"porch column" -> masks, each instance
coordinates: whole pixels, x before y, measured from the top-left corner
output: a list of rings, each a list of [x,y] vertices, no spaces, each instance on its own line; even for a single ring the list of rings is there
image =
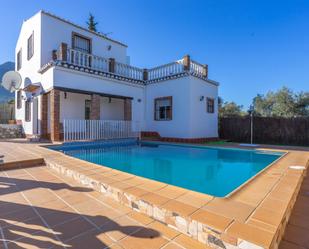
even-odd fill
[[[48,94],[43,94],[41,97],[41,126],[40,124],[41,129],[40,134],[41,132],[41,137],[47,139],[48,137]]]
[[[52,89],[50,93],[50,120],[51,140],[53,141],[60,141],[60,91],[55,89]]]
[[[132,100],[130,99],[124,99],[124,120],[130,121],[131,119],[132,121]]]
[[[91,97],[91,102],[90,115],[90,119],[93,120],[100,120],[100,95],[94,94],[92,94]]]

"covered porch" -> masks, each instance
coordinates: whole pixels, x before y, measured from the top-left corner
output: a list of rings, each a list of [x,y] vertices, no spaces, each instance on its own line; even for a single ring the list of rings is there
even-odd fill
[[[93,92],[67,88],[55,87],[48,92],[43,94],[41,97],[40,110],[40,132],[41,138],[49,139],[52,141],[62,141],[64,138],[64,124],[65,120],[77,120],[81,121],[91,120],[132,121],[132,97]]]

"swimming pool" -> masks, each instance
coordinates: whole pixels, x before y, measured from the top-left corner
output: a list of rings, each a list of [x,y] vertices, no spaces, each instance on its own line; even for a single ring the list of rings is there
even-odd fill
[[[249,150],[237,149],[215,148],[148,142],[133,142],[129,142],[114,144],[110,143],[100,144],[71,144],[53,147],[53,149],[59,150],[68,155],[84,160],[136,175],[199,192],[219,197],[224,197],[228,195],[283,155],[283,153]]]

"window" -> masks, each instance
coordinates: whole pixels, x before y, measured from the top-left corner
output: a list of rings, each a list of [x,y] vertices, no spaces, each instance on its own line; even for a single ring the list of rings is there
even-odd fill
[[[31,103],[30,101],[26,101],[25,104],[25,120],[26,122],[30,122],[31,120]]]
[[[21,48],[17,54],[17,70],[20,70],[22,66],[22,50]]]
[[[91,101],[89,100],[85,100],[85,119],[88,120],[90,119],[91,105]]]
[[[207,112],[210,113],[214,113],[214,99],[210,98],[207,98]]]
[[[32,57],[34,53],[34,35],[32,32],[32,35],[28,38],[27,47],[27,58],[29,61]]]
[[[22,106],[22,101],[21,97],[22,99],[21,90],[20,90],[18,91],[17,92],[17,98],[16,96],[17,100],[17,109],[20,109]]]
[[[163,121],[172,120],[172,98],[171,96],[169,97],[164,97],[155,99],[155,108],[154,119],[158,121]]]
[[[73,33],[72,38],[72,45],[73,49],[74,49],[78,50],[82,52],[91,53],[91,39],[78,34]]]

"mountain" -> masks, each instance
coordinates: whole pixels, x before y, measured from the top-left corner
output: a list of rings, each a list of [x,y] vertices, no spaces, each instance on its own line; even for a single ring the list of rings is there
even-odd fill
[[[15,63],[13,62],[6,62],[0,65],[0,83],[2,80],[2,78],[4,74],[8,71],[16,69],[15,68]],[[9,100],[14,98],[14,93],[12,93],[8,91],[4,88],[1,85],[0,87],[0,102],[7,102]]]

